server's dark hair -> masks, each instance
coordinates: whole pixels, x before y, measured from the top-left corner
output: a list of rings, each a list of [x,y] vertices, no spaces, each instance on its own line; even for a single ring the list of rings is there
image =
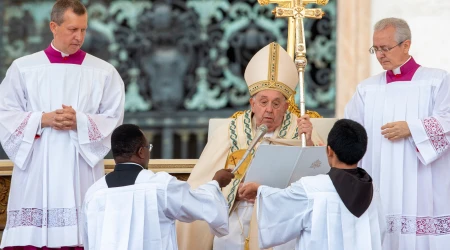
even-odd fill
[[[348,165],[352,165],[358,163],[363,157],[366,151],[367,147],[367,143],[368,139],[366,131],[362,125],[352,120],[346,119],[339,119],[334,125],[330,131],[328,137],[328,145],[335,153],[338,159],[342,162]]]
[[[117,127],[113,132],[111,138],[111,144],[112,152],[114,159],[120,158],[125,159],[129,159],[138,151],[140,147],[146,146],[146,142],[145,137],[140,129],[137,125],[129,124],[124,124]]]

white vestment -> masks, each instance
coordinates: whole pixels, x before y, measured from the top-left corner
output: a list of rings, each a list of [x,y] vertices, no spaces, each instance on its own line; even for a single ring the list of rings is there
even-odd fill
[[[0,86],[0,140],[5,151],[14,164],[7,214],[7,222],[0,247],[31,245],[37,247],[46,247],[76,246],[82,244],[79,226],[79,212],[86,189],[104,174],[103,158],[110,151],[110,136],[113,130],[123,122],[124,84],[118,73],[112,65],[87,53],[81,65],[73,64],[50,63],[45,53],[41,51],[18,59],[13,62]],[[42,113],[62,109],[62,104],[71,106],[76,112],[77,130],[59,131],[48,127],[40,129]]]
[[[360,165],[372,176],[375,185],[379,187],[383,206],[385,210],[387,225],[387,233],[383,249],[390,250],[402,249],[413,250],[436,250],[447,249],[450,245],[450,153],[449,149],[450,141],[450,81],[446,72],[442,70],[420,67],[415,73],[411,81],[399,81],[386,84],[386,73],[382,73],[366,80],[359,84],[356,92],[346,107],[345,116],[360,123],[366,128],[369,140],[367,152]],[[387,123],[396,121],[406,121],[412,134],[409,138],[391,141],[381,136],[381,127]]]
[[[204,220],[209,224],[211,232],[219,237],[228,234],[228,206],[216,181],[211,181],[192,190],[186,182],[180,181],[164,172],[155,173],[143,169],[139,174],[134,185],[112,188],[108,188],[105,178],[100,179],[88,190],[83,208],[85,249],[90,250],[142,250],[146,249],[153,250],[173,250],[178,249],[176,236],[175,221],[191,222],[195,220]]]
[[[268,248],[296,239],[295,250],[380,250],[385,229],[385,224],[378,192],[374,191],[372,202],[369,207],[359,218],[353,215],[343,203],[332,182],[328,175],[319,175],[308,177],[303,177],[299,181],[292,183],[290,187],[282,189],[260,186],[256,200],[260,248]]]

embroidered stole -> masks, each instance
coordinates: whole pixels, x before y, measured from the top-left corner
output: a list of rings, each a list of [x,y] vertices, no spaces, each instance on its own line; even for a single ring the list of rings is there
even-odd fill
[[[230,148],[228,156],[227,165],[228,168],[232,167],[234,168],[233,164],[228,164],[234,161],[236,165],[239,160],[238,157],[232,161],[233,153],[238,156],[237,152],[242,150],[242,155],[249,146],[255,134],[256,127],[252,123],[251,110],[246,110],[244,114],[239,116],[230,122],[229,128]],[[296,122],[297,117],[288,111],[287,111],[285,115],[281,126],[274,132],[274,136],[271,138],[288,139],[298,139],[298,129]],[[232,210],[236,196],[236,194],[238,187],[245,175],[246,168],[243,173],[236,178],[226,187],[223,190],[224,195],[228,202],[229,208],[229,213]],[[252,158],[256,149],[253,149],[250,154]],[[246,160],[250,163],[251,159]]]

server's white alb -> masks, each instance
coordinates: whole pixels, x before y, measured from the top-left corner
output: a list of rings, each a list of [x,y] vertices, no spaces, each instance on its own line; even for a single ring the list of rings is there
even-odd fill
[[[204,220],[209,224],[211,232],[219,237],[228,234],[228,207],[218,185],[217,181],[211,181],[192,190],[186,182],[179,181],[165,172],[155,173],[143,169],[139,174],[134,185],[115,188],[108,188],[104,177],[94,184],[87,192],[83,210],[85,249],[90,250],[120,250],[125,249],[142,250],[146,249],[157,250],[178,250],[175,226],[175,220],[186,222],[191,222],[195,220]]]
[[[328,175],[316,175],[302,178],[285,189],[281,189],[264,186],[259,187],[256,201],[259,232],[259,248],[264,249],[290,241],[295,239],[295,250],[380,250],[385,230],[385,224],[378,192],[374,190],[372,202],[366,211],[359,218],[355,216],[346,208]]]

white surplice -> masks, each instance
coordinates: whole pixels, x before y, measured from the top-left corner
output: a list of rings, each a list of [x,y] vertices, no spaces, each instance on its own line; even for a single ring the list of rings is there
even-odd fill
[[[149,249],[154,250],[178,250],[176,237],[175,220],[190,222],[196,220],[204,220],[209,224],[211,232],[219,237],[228,234],[228,206],[216,181],[211,181],[192,190],[186,182],[180,181],[164,172],[154,173],[148,170],[142,170],[139,174],[134,185],[115,188],[108,188],[104,177],[95,183],[87,192],[83,208],[85,249],[90,250],[124,250],[128,249],[139,250]]]
[[[296,241],[295,250],[380,250],[385,229],[385,224],[378,191],[374,191],[373,199],[368,209],[359,218],[355,216],[346,208],[328,175],[318,175],[309,177],[303,177],[299,181],[292,183],[290,187],[282,189],[260,186],[256,200],[260,248],[269,248],[292,240]]]
[[[360,123],[366,128],[369,140],[367,152],[360,165],[372,176],[375,185],[379,187],[383,206],[387,217],[387,233],[383,249],[390,250],[402,249],[415,250],[434,250],[447,249],[450,245],[450,153],[449,149],[450,141],[450,80],[446,72],[442,70],[420,67],[415,73],[411,81],[402,81],[386,84],[386,73],[381,73],[362,82],[346,108],[345,116]],[[409,138],[394,141],[390,141],[381,135],[381,127],[387,123],[397,121],[406,121],[412,134]]]
[[[124,84],[118,73],[112,65],[87,53],[81,65],[73,64],[50,63],[45,53],[41,51],[18,59],[13,62],[0,86],[0,140],[5,151],[14,164],[7,214],[7,224],[2,238],[1,247],[30,245],[38,247],[46,247],[77,246],[82,244],[79,223],[79,211],[87,188],[104,174],[103,158],[110,151],[110,137],[113,130],[123,122],[124,102]],[[40,128],[42,113],[62,109],[62,104],[71,106],[76,111],[77,131],[60,131],[49,128]]]

